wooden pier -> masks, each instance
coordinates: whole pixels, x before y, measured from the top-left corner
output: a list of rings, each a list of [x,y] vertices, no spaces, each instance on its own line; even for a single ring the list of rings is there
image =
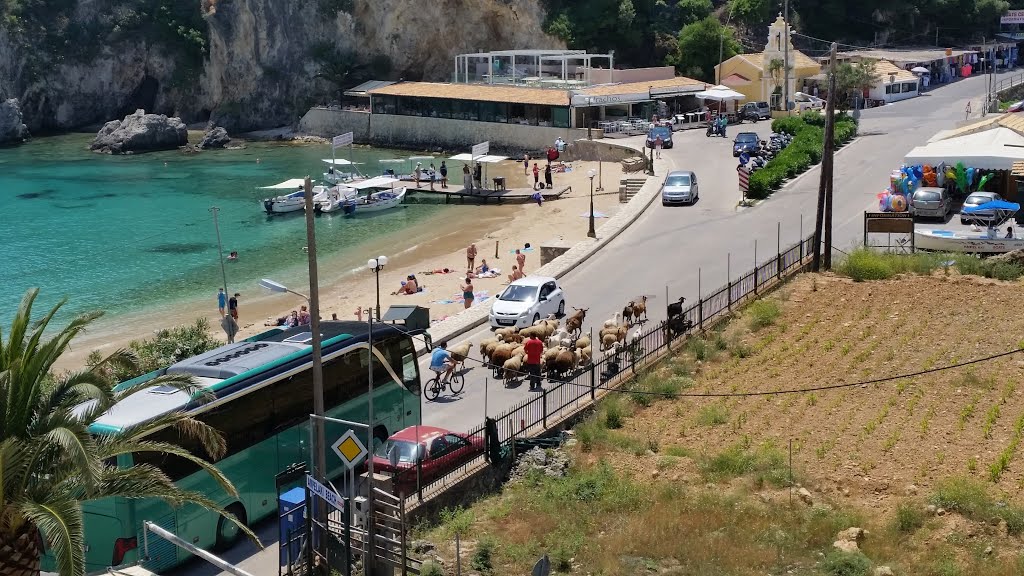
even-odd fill
[[[443,196],[444,204],[456,203],[463,204],[468,203],[487,204],[493,200],[495,204],[512,203],[524,203],[533,202],[533,195],[539,191],[545,201],[558,199],[567,192],[571,192],[571,186],[556,186],[550,189],[536,190],[528,188],[511,188],[502,190],[484,189],[475,189],[471,192],[466,192],[463,186],[451,185],[443,190],[435,181],[435,189],[431,191],[428,185],[417,189],[413,186],[408,186],[406,195],[405,203],[414,203],[423,202],[427,200],[440,200]]]

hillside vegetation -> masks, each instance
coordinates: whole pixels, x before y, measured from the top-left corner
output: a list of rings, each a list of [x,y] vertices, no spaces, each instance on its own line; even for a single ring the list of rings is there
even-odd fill
[[[546,552],[557,571],[584,574],[791,575],[860,576],[886,565],[897,575],[979,576],[1024,574],[1021,536],[1024,531],[1024,455],[1019,452],[1024,429],[1024,354],[1011,354],[971,365],[876,383],[797,393],[786,392],[928,371],[1020,348],[1024,319],[1013,312],[1021,284],[961,274],[952,266],[886,280],[856,282],[836,275],[804,275],[742,311],[723,328],[692,340],[621,393],[609,394],[591,417],[575,427],[569,473],[563,478],[534,472],[467,510],[453,514],[427,537],[444,541],[455,518],[463,528],[464,565],[484,551],[486,572],[523,575]],[[838,533],[853,526],[869,530],[856,551],[843,552],[832,547]],[[687,394],[735,394],[766,391],[779,394],[698,398]]]

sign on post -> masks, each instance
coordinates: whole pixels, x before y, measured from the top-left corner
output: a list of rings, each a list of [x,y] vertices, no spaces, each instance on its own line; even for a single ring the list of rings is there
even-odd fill
[[[363,444],[352,430],[349,430],[337,441],[332,445],[332,449],[345,464],[351,470],[363,457],[367,455],[367,450]]]
[[[474,158],[480,156],[486,156],[489,152],[489,141],[481,143],[472,146],[471,153]]]
[[[741,165],[737,167],[738,176],[739,180],[739,186],[744,195],[748,192],[749,188],[749,170],[745,167]]]
[[[332,147],[340,147],[349,145],[353,143],[354,137],[354,133],[352,132],[347,133],[336,136],[332,139]]]
[[[332,506],[340,511],[344,511],[344,499],[336,492],[318,481],[311,475],[307,475],[307,487],[311,493],[317,496]]]

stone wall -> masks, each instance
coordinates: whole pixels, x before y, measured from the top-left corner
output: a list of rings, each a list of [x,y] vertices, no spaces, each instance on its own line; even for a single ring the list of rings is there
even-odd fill
[[[552,146],[559,136],[568,142],[586,138],[586,130],[519,125],[424,117],[387,115],[339,109],[313,108],[308,111],[299,122],[300,132],[327,138],[351,131],[356,141],[385,147],[424,149],[442,148],[452,150],[467,149],[480,142],[489,141],[493,148],[508,153],[528,152],[532,153]],[[599,138],[604,134],[599,130],[595,130],[592,137]]]

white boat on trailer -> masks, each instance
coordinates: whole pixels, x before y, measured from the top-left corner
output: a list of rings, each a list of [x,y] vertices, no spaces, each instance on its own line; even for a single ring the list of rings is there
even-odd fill
[[[996,200],[963,209],[962,215],[969,220],[973,220],[976,228],[982,228],[981,232],[965,232],[941,229],[914,230],[914,249],[944,252],[961,252],[983,254],[996,254],[1009,252],[1015,250],[1024,249],[1024,238],[1014,237],[999,237],[1000,226],[1013,218],[1020,209],[1020,204]]]
[[[290,179],[274,185],[262,187],[260,188],[264,190],[292,190],[292,192],[269,198],[262,199],[262,207],[269,214],[276,214],[293,212],[298,211],[303,209],[305,205],[304,194],[304,179],[298,179]]]

